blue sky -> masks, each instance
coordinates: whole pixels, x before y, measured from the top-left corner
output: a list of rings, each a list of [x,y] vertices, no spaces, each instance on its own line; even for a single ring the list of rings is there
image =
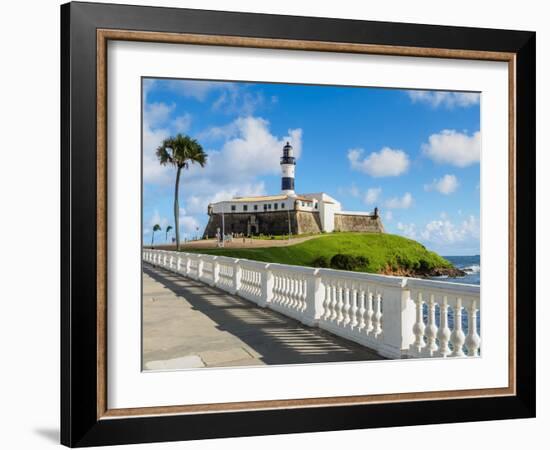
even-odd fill
[[[160,166],[155,158],[155,150],[164,138],[180,132],[198,139],[209,156],[207,166],[203,168],[193,166],[182,175],[180,190],[180,226],[182,235],[189,238],[201,234],[207,221],[207,206],[209,202],[229,199],[236,195],[277,194],[280,190],[280,174],[279,159],[285,142],[290,140],[298,157],[296,171],[296,193],[325,192],[339,200],[345,210],[370,211],[378,205],[387,232],[411,237],[443,255],[479,254],[480,96],[475,93],[463,93],[372,88],[160,79],[143,79],[143,240],[150,243],[152,224],[173,225],[173,194],[175,169]],[[155,242],[164,241],[164,232],[155,234]]]

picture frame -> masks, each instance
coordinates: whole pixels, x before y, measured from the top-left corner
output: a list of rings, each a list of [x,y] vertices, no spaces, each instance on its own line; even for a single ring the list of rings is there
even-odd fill
[[[72,2],[61,7],[61,374],[61,444],[73,447],[291,433],[535,417],[535,178],[535,32],[381,22]],[[506,388],[404,393],[341,397],[307,398],[194,405],[150,406],[146,408],[111,409],[107,403],[107,269],[107,138],[108,134],[107,105],[107,44],[111,41],[151,42],[174,45],[181,43],[195,45],[355,54],[496,61],[507,62],[509,74],[509,146],[507,155],[509,164],[508,221],[509,287],[509,382]]]

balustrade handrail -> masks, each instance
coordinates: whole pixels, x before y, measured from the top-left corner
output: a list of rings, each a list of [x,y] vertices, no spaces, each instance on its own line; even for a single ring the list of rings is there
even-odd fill
[[[443,281],[364,273],[263,262],[232,257],[163,250],[143,249],[143,258],[146,262],[209,284],[252,301],[262,307],[268,307],[310,326],[317,326],[337,335],[364,345],[389,358],[418,357],[478,356],[481,342],[478,327],[478,313],[480,306],[480,286]]]

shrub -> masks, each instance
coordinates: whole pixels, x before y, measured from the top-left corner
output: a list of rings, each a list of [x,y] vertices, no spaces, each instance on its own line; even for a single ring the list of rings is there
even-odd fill
[[[325,268],[329,268],[330,266],[330,262],[326,256],[320,256],[316,258],[315,258],[312,263],[313,267]]]
[[[432,264],[431,264],[427,261],[424,259],[420,259],[419,261],[419,265],[418,269],[422,272],[427,272],[432,268]]]
[[[414,264],[408,256],[398,255],[396,257],[396,262],[398,267],[400,268],[409,270],[414,268]]]
[[[353,271],[354,270],[366,268],[368,266],[369,262],[368,258],[361,256],[357,256],[346,254],[335,254],[330,261],[330,267],[334,269]]]

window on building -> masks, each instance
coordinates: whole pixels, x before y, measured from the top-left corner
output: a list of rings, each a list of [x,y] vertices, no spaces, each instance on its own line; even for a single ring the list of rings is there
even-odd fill
[[[248,205],[243,205],[243,211],[247,211],[248,209]]]
[[[285,207],[285,203],[281,203],[281,209],[284,209]]]
[[[236,211],[236,205],[231,205],[231,211]]]
[[[254,205],[254,210],[257,211],[258,209],[258,205]]]
[[[263,207],[264,211],[267,210],[267,204],[264,204]]]
[[[268,209],[271,210],[272,209],[272,205],[270,204],[268,204]]]
[[[274,205],[274,209],[277,210],[278,209],[278,205],[276,202]]]
[[[318,203],[315,203],[315,209],[318,209]]]

